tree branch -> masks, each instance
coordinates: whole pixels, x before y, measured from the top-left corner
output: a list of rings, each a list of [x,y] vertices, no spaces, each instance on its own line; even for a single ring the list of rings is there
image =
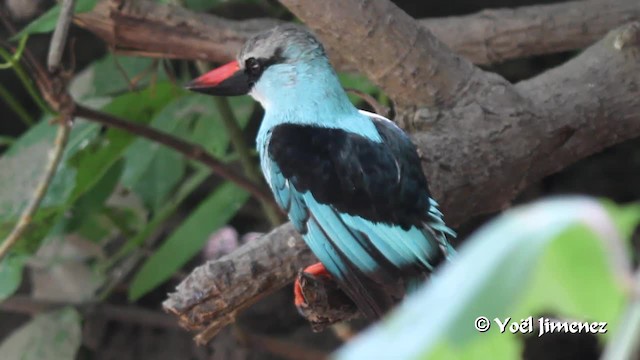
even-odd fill
[[[165,328],[175,328],[177,325],[173,318],[160,312],[129,306],[118,306],[102,303],[100,304],[88,304],[76,305],[79,311],[85,315],[91,316],[92,315],[104,316],[108,319],[124,323],[141,324],[147,326]],[[33,315],[47,311],[68,306],[73,304],[48,301],[35,299],[25,295],[15,295],[0,303],[0,310],[6,312],[29,314]]]
[[[437,19],[425,19],[420,21],[420,25],[428,29],[455,52],[478,64],[488,64],[521,57],[581,49],[598,40],[611,29],[634,20],[640,20],[640,6],[636,0],[587,0],[548,5],[535,5],[512,9],[483,11],[475,14]],[[174,58],[211,61],[220,63],[232,60],[248,36],[281,23],[274,19],[262,19],[235,21],[205,14],[198,14],[182,8],[158,4],[149,0],[127,1],[120,7],[110,0],[102,0],[92,12],[76,15],[75,20],[76,24],[96,34],[116,50],[147,57]],[[328,50],[335,65],[343,70],[354,69],[339,53],[338,48],[329,45]]]
[[[498,76],[464,65],[471,79],[462,87],[449,87],[451,98],[447,106],[426,108],[424,103],[433,103],[433,94],[411,96],[413,103],[399,109],[399,122],[411,132],[421,152],[433,192],[443,205],[448,223],[454,225],[481,213],[503,209],[526,186],[545,176],[606,147],[640,135],[640,78],[635,75],[640,73],[640,25],[633,23],[616,30],[572,60],[533,79],[513,85]],[[210,262],[195,270],[164,304],[165,309],[179,316],[183,325],[192,329],[207,329],[196,338],[201,343],[209,339],[239,311],[294,279],[296,270],[312,263],[311,259],[300,260],[308,251],[298,236],[285,227],[279,227],[259,242],[243,247],[221,260]],[[286,3],[306,4],[300,15],[312,28],[325,28],[325,34],[340,36],[336,25],[327,24],[328,18],[316,14],[327,13],[335,24],[349,24],[353,39],[340,38],[345,51],[352,52],[351,57],[362,65],[365,74],[398,65],[406,69],[419,68],[421,62],[436,62],[433,66],[444,72],[420,72],[415,91],[427,91],[420,84],[459,68],[458,58],[430,51],[449,52],[447,48],[432,42],[416,42],[415,38],[398,36],[401,31],[395,28],[408,26],[392,18],[398,12],[389,7],[356,0],[352,2],[381,12],[364,14],[357,8],[344,8],[345,1],[281,0]],[[379,57],[369,70],[371,52],[362,51],[362,47],[376,48],[379,53],[401,46],[380,44],[392,40],[401,42],[404,47],[426,46],[431,51],[413,50],[403,57],[403,65],[388,57]],[[388,73],[398,78],[388,82],[388,76],[377,77],[379,85],[385,85],[394,97],[397,85],[410,83],[416,75],[403,70]],[[262,254],[269,254],[260,265],[260,271],[252,271],[250,266],[229,268]],[[243,294],[242,290],[248,286],[262,291]],[[429,39],[416,30],[413,34]],[[403,16],[401,21],[416,22]],[[352,42],[364,43],[352,48]],[[366,36],[368,32],[381,36]],[[289,243],[293,246],[284,252]]]
[[[73,119],[73,107],[70,103],[66,106],[62,107],[58,118],[58,129],[53,147],[50,151],[48,161],[41,179],[34,191],[32,198],[23,211],[11,232],[7,237],[0,245],[0,261],[5,257],[27,229],[46,194],[50,184],[62,159],[64,151],[68,138],[70,130],[70,125]],[[67,32],[73,11],[74,0],[64,0],[61,13],[56,25],[49,51],[49,67],[57,70],[67,38]]]
[[[282,22],[274,19],[261,19],[238,21],[228,20],[210,15],[194,13],[179,6],[161,5],[149,0],[125,1],[101,0],[92,11],[75,16],[74,20],[76,24],[94,33],[116,50],[133,51],[142,56],[151,57],[202,60],[221,63],[234,59],[237,52],[248,37],[257,32],[274,26]]]
[[[70,119],[65,117],[59,120],[58,129],[53,148],[49,152],[49,159],[41,179],[35,189],[32,198],[26,207],[22,212],[17,222],[11,232],[0,245],[0,261],[4,258],[21,237],[28,228],[44,197],[62,158],[67,141],[70,129],[69,123]]]
[[[231,254],[205,264],[195,269],[176,289],[163,304],[164,309],[179,317],[181,325],[189,329],[203,331],[196,338],[197,343],[205,344],[223,327],[234,322],[237,314],[256,302],[261,298],[289,284],[296,275],[299,269],[317,260],[289,223],[276,228],[268,234],[241,247]]]
[[[433,195],[441,203],[448,222],[456,224],[480,214],[500,210],[508,206],[513,198],[529,184],[603,148],[636,136],[640,130],[637,104],[640,98],[639,78],[631,74],[640,73],[640,62],[634,59],[635,46],[620,52],[613,47],[611,35],[560,68],[514,86],[496,74],[485,72],[458,57],[436,40],[415,42],[415,38],[434,39],[418,29],[417,22],[389,2],[358,0],[344,1],[280,0],[312,28],[318,29],[325,42],[342,44],[341,48],[354,63],[362,65],[362,71],[399,103],[396,121],[411,133],[422,154],[423,163]],[[343,37],[338,24],[348,24],[350,37]]]
[[[200,146],[186,141],[150,127],[121,119],[112,115],[85,107],[76,103],[75,111],[75,115],[113,128],[117,128],[148,139],[164,145],[182,154],[186,157],[202,163],[206,165],[215,173],[221,177],[234,183],[247,191],[259,200],[264,202],[275,211],[282,212],[277,206],[271,194],[263,188],[232,170],[226,165],[209,154]]]
[[[612,1],[594,0],[572,1],[556,4],[527,6],[511,9],[489,9],[470,15],[420,20],[420,24],[428,29],[452,50],[477,64],[487,65],[513,59],[580,49],[587,47],[604,36],[608,31],[625,23],[640,20],[640,3],[633,0],[616,0]]]

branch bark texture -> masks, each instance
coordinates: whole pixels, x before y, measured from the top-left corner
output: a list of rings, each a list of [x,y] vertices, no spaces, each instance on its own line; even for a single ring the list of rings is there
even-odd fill
[[[538,5],[509,9],[488,9],[472,15],[420,20],[420,24],[428,29],[452,50],[475,63],[484,65],[502,62],[506,60],[536,55],[548,54],[585,48],[601,38],[612,29],[628,22],[640,20],[640,1],[619,1],[588,0],[584,1],[572,1],[547,5]]]
[[[163,304],[165,310],[178,316],[182,325],[189,329],[203,331],[195,338],[198,343],[203,344],[209,341],[223,327],[234,322],[237,314],[263,297],[287,285],[295,278],[299,269],[317,260],[289,223],[277,228],[261,238],[248,243],[232,253],[195,269],[176,289]]]
[[[610,30],[627,22],[640,20],[640,4],[635,0],[587,0],[548,5],[533,5],[514,9],[488,10],[475,14],[437,19],[424,19],[419,21],[420,25],[428,29],[452,50],[476,64],[489,64],[526,56],[580,49],[598,40]],[[74,20],[76,24],[93,32],[115,49],[143,56],[224,62],[232,60],[248,36],[281,23],[274,19],[261,19],[234,21],[211,15],[195,13],[179,7],[158,4],[149,0],[128,1],[120,0],[101,0],[92,12],[77,15]],[[342,57],[338,47],[328,46],[332,62],[340,68],[350,70],[356,68]]]
[[[412,135],[422,154],[424,169],[435,197],[441,203],[448,223],[458,224],[476,215],[506,208],[520,191],[533,182],[578,160],[616,143],[640,135],[640,67],[637,44],[618,51],[613,43],[622,29],[612,33],[579,56],[556,69],[514,86],[496,74],[483,71],[457,56],[400,9],[386,1],[354,0],[350,1],[330,0],[319,2],[308,0],[280,0],[329,44],[339,45],[354,64],[362,64],[361,71],[380,86],[400,105],[396,121]],[[339,24],[349,24],[349,36],[344,36]]]
[[[344,52],[343,57],[356,65],[400,104],[396,121],[411,133],[422,155],[424,168],[435,196],[443,206],[447,222],[456,225],[476,215],[505,208],[522,189],[543,177],[606,147],[640,135],[640,24],[632,23],[611,32],[598,42],[564,65],[517,84],[512,84],[497,75],[483,71],[450,50],[417,22],[388,2],[359,0],[280,0],[331,46]],[[297,269],[311,263],[307,248],[287,226],[274,230],[261,241],[242,248],[222,260],[211,262],[196,270],[164,304],[165,308],[179,315],[184,324],[192,328],[209,328],[199,336],[199,341],[206,341],[239,310],[258,300],[257,288],[264,295],[293,280]],[[270,273],[252,271],[249,265],[228,267],[256,257],[260,258],[261,269],[269,269]],[[348,37],[344,31],[345,23],[350,27]],[[251,289],[246,295],[242,294],[247,286]]]

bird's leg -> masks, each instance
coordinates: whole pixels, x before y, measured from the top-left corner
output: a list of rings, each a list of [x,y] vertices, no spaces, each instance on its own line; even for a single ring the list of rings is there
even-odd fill
[[[317,263],[306,268],[299,272],[298,276],[294,284],[294,295],[296,307],[299,313],[309,321],[314,331],[321,331],[335,323],[357,317],[359,313],[355,305],[339,287],[338,284],[321,263]]]
[[[303,306],[307,304],[302,288],[301,284],[301,280],[303,276],[311,277],[315,277],[324,276],[329,277],[331,276],[326,269],[322,263],[318,262],[318,263],[306,267],[296,279],[294,285],[294,303],[299,310]]]

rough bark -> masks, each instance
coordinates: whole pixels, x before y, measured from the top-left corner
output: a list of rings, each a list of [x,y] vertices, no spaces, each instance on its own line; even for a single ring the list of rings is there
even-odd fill
[[[477,64],[490,64],[502,62],[506,60],[536,55],[548,54],[585,48],[599,39],[612,29],[628,22],[640,20],[640,1],[614,1],[588,0],[586,1],[573,1],[548,5],[538,5],[509,9],[497,9],[485,10],[472,15],[420,20],[420,24],[426,27],[439,39],[455,52]]]
[[[523,188],[542,177],[606,147],[640,135],[640,23],[632,23],[614,31],[574,59],[533,79],[512,85],[498,76],[472,67],[469,71],[471,81],[454,93],[448,106],[430,109],[419,103],[401,109],[399,118],[404,126],[412,132],[421,152],[433,192],[443,205],[449,224],[457,224],[479,213],[501,209]],[[181,316],[182,322],[192,328],[210,327],[196,338],[205,343],[225,324],[230,322],[236,312],[294,279],[297,270],[311,263],[308,251],[298,236],[286,225],[275,230],[261,241],[228,256],[223,262],[240,264],[262,256],[261,269],[267,269],[268,273],[252,271],[246,266],[235,266],[232,271],[220,262],[209,263],[196,270],[165,304],[166,308]],[[391,95],[400,81],[411,81],[412,74],[400,71],[396,75],[405,78],[388,82],[384,76],[376,79]],[[452,60],[456,69],[460,58],[451,55],[422,59],[416,54],[403,59],[420,62]],[[313,21],[298,13],[312,27],[325,25],[318,16]],[[377,43],[381,37],[355,37],[355,41]],[[357,62],[370,54],[355,51],[352,57]],[[440,71],[423,74],[426,78],[440,76]],[[403,46],[419,46],[408,37]],[[416,98],[429,102],[434,98],[428,94]],[[433,52],[421,50],[416,53],[431,57]],[[379,6],[377,10],[393,14],[389,8]],[[429,50],[450,51],[437,45]],[[395,21],[385,21],[385,26],[395,27]],[[377,63],[373,71],[386,66]],[[387,58],[392,67],[398,63]],[[352,23],[357,20],[338,18]],[[435,64],[441,68],[448,64]],[[361,68],[368,75],[369,69]],[[423,91],[418,85],[415,91]],[[200,276],[205,270],[208,276]]]
[[[606,147],[640,135],[640,24],[633,23],[616,30],[569,62],[529,80],[513,85],[497,75],[483,71],[450,50],[417,22],[387,1],[343,0],[281,0],[328,44],[380,86],[400,104],[397,121],[411,133],[420,150],[433,193],[443,206],[447,222],[454,225],[479,214],[504,208],[522,188],[545,176]],[[164,307],[180,317],[182,325],[204,331],[195,339],[205,343],[223,326],[233,321],[235,314],[264,296],[292,281],[298,270],[314,261],[307,248],[288,225],[276,229],[262,239],[245,246],[222,259],[205,264],[194,271],[165,302]],[[350,24],[349,36],[344,35],[344,24]]]
[[[419,24],[428,29],[455,52],[478,64],[488,64],[526,56],[551,53],[582,48],[598,40],[611,29],[627,22],[640,19],[640,4],[635,0],[588,0],[549,5],[537,5],[511,9],[483,11],[475,14],[438,19],[422,19]],[[158,4],[149,0],[130,1],[120,0],[101,0],[93,11],[75,16],[76,24],[96,34],[116,50],[152,57],[204,60],[215,62],[225,62],[232,59],[248,36],[282,22],[274,19],[260,19],[241,21],[228,20],[216,16],[196,13],[177,7]],[[342,69],[353,69],[334,47],[329,47],[332,61]]]
[[[225,326],[234,322],[237,314],[263,297],[292,282],[299,270],[307,265],[317,261],[308,248],[288,223],[275,229],[268,234],[243,246],[234,252],[217,260],[209,262],[195,269],[176,289],[163,304],[165,310],[178,316],[181,325],[189,329],[202,331],[196,338],[197,342],[203,344],[207,342]]]
[[[515,86],[495,74],[483,71],[457,56],[414,20],[389,2],[361,0],[344,1],[280,0],[328,43],[340,46],[347,59],[362,66],[360,70],[379,86],[399,104],[397,122],[411,133],[422,155],[424,169],[436,199],[442,204],[448,223],[457,224],[476,215],[504,209],[521,189],[544,176],[608,146],[640,134],[638,103],[640,96],[640,66],[636,46],[629,46],[621,51],[614,48],[615,34],[611,34],[578,57],[556,69]],[[339,24],[350,24],[349,37],[343,36]]]
[[[220,17],[193,12],[178,6],[162,5],[150,0],[133,1],[121,0],[100,0],[92,11],[76,15],[74,19],[75,24],[96,34],[115,50],[133,53],[142,56],[150,57],[204,60],[215,62],[226,62],[234,58],[236,54],[248,37],[255,33],[277,25],[282,22],[275,19],[256,19],[241,21],[228,20]]]

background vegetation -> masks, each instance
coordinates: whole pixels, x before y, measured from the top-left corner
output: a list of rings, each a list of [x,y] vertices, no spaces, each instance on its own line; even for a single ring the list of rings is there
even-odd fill
[[[206,68],[205,63],[118,54],[89,32],[72,26],[64,66],[70,68],[69,94],[81,105],[161,131],[192,144],[190,156],[145,137],[143,133],[114,128],[82,117],[74,118],[57,168],[42,201],[19,240],[0,260],[0,349],[2,359],[178,359],[243,359],[320,358],[338,348],[345,338],[330,331],[315,335],[295,311],[288,287],[248,309],[233,328],[224,330],[208,347],[197,348],[175,319],[160,312],[161,301],[197,264],[229,253],[284,221],[266,199],[254,197],[245,187],[222,177],[201,159],[202,150],[226,171],[241,175],[264,193],[253,144],[263,110],[249,97],[215,99],[187,92],[180,86]],[[611,360],[632,354],[638,337],[637,295],[640,282],[634,272],[640,210],[640,142],[636,138],[607,149],[542,180],[523,191],[515,203],[528,203],[555,194],[587,194],[595,198],[570,198],[542,202],[501,215],[491,214],[469,219],[459,226],[461,257],[385,323],[337,354],[339,358],[371,358],[391,350],[390,356],[452,358],[539,358],[553,355],[557,358],[597,358],[606,346]],[[33,9],[8,0],[3,6],[0,95],[0,240],[10,236],[25,209],[30,206],[65,125],[57,122],[68,120],[52,107],[36,83],[37,71],[25,61],[25,46],[42,64],[61,8],[48,1],[33,2]],[[472,320],[481,315],[491,318],[539,316],[609,322],[608,334],[535,337],[475,332]],[[266,0],[186,0],[176,5],[237,19],[267,16],[291,21],[295,19],[280,3]],[[395,1],[414,17],[436,17],[468,13],[489,7],[527,5],[528,1],[511,2],[458,0],[436,6],[409,1]],[[576,55],[577,50],[485,66],[515,82],[535,75]],[[345,72],[340,74],[344,86],[368,94],[384,106],[394,106],[384,93],[363,76]],[[93,10],[96,0],[76,0],[76,14]],[[360,108],[372,108],[357,95],[351,98]],[[11,27],[23,30],[13,35]]]

